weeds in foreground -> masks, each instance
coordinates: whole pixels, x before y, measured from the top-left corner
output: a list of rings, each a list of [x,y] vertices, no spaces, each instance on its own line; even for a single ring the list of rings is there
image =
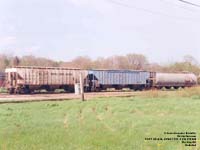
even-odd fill
[[[161,98],[176,97],[189,97],[195,99],[200,99],[200,87],[190,87],[192,88],[187,88],[175,90],[176,89],[168,91],[164,90],[165,91],[161,90],[154,90],[156,89],[147,91],[144,92],[140,95],[139,96],[147,98]]]
[[[67,129],[69,125],[68,124],[68,118],[66,114],[64,116],[63,125],[64,123],[64,128]]]

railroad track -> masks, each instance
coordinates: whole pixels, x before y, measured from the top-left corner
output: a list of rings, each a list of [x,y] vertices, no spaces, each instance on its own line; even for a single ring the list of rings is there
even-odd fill
[[[27,102],[44,101],[55,101],[72,100],[76,99],[78,100],[80,99],[80,95],[76,95],[73,93],[59,93],[49,94],[41,93],[43,94],[39,94],[21,95],[14,95],[4,94],[0,94],[0,104],[7,103],[16,103]],[[85,93],[85,96],[86,100],[89,100],[93,98],[104,97],[124,97],[135,96],[142,92],[99,92],[97,93]]]

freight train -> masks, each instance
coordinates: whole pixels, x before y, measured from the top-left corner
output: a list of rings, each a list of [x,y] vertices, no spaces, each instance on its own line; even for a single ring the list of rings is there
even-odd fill
[[[174,87],[174,88],[195,86],[197,83],[197,77],[192,73],[162,73],[152,72],[140,70],[92,70],[74,69],[55,67],[24,67],[23,66],[19,67],[8,68],[5,70],[6,76],[6,87],[10,94],[17,93],[30,93],[36,90],[44,89],[48,91],[53,91],[56,89],[62,89],[66,91],[73,92],[75,84],[80,83],[80,75],[83,80],[84,90],[88,92],[105,90],[108,88],[113,88],[117,89],[128,88],[135,90],[140,90],[154,88],[164,88],[162,87],[169,88]]]

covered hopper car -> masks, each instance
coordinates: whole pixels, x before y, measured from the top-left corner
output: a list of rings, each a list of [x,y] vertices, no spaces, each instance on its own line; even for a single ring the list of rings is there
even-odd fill
[[[15,93],[29,93],[35,90],[45,89],[48,91],[52,91],[56,89],[63,89],[66,91],[73,91],[74,87],[74,83],[79,82],[80,77],[79,79],[80,72],[84,78],[87,74],[87,70],[75,69],[62,68],[52,67],[14,67],[12,68],[8,68],[5,70],[6,74],[6,86],[10,94]]]
[[[128,88],[136,90],[140,90],[145,88],[150,87],[150,72],[145,71],[127,70],[88,70],[88,81],[87,79],[91,91],[97,91],[104,90],[108,88],[113,88],[117,89]]]

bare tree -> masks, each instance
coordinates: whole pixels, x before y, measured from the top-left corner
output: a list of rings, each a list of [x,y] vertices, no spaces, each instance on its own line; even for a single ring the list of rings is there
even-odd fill
[[[67,67],[72,68],[93,69],[122,69],[143,70],[151,71],[166,72],[180,72],[184,71],[193,72],[197,75],[199,75],[200,69],[198,61],[193,57],[189,55],[184,56],[183,61],[181,62],[176,62],[169,64],[165,65],[161,65],[154,63],[149,63],[147,59],[144,55],[132,53],[133,54],[128,54],[124,56],[111,56],[106,58],[102,57],[97,58],[96,60],[92,60],[90,57],[86,56],[81,56],[77,57],[71,61],[62,61],[60,62],[45,58],[40,57],[36,57],[32,55],[25,56],[21,57],[9,55],[0,54],[0,71],[3,71],[6,67],[17,66],[19,65],[24,66],[34,66],[55,67]]]
[[[5,68],[10,66],[12,58],[11,56],[3,55],[5,54],[0,54],[0,69],[1,71],[5,70]]]
[[[184,62],[191,63],[193,65],[199,65],[198,61],[192,56],[190,55],[185,55],[183,58]]]
[[[20,63],[20,59],[16,56],[15,56],[12,61],[12,65],[14,66],[18,66]]]
[[[91,60],[92,59],[87,56],[80,56],[72,60],[71,64],[75,67],[78,68],[85,69],[89,69],[93,68],[93,61]]]
[[[45,58],[32,56],[33,55],[27,55],[29,56],[24,56],[21,58],[20,65],[25,66],[37,66],[52,67],[58,67],[59,65],[59,63],[55,61]]]
[[[144,55],[140,54],[127,54],[126,56],[128,63],[128,69],[135,69],[137,70],[144,69],[145,65],[149,64],[148,63],[148,60],[147,59]]]

